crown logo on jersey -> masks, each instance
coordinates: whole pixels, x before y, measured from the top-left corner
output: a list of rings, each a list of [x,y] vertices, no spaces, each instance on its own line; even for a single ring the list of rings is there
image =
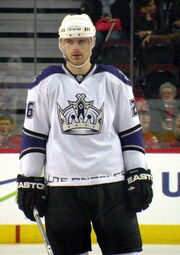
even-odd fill
[[[103,122],[103,112],[104,104],[102,105],[100,109],[98,109],[94,106],[93,105],[94,101],[88,101],[90,102],[85,101],[86,94],[85,96],[84,92],[83,94],[78,94],[76,95],[77,99],[76,101],[68,101],[69,105],[66,108],[62,109],[57,103],[59,122],[60,120],[60,125],[62,133],[66,134],[83,135],[95,134],[100,133],[102,128]]]

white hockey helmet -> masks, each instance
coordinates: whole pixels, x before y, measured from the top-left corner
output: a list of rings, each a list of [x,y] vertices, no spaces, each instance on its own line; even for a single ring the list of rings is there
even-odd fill
[[[67,15],[63,20],[59,28],[59,37],[62,38],[72,38],[85,37],[89,37],[94,38],[96,33],[96,29],[92,22],[90,18],[87,14],[81,14],[79,15]]]

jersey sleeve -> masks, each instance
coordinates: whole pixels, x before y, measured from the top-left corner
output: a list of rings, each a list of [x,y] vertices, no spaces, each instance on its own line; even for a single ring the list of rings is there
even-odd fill
[[[47,90],[48,78],[35,86],[30,88],[28,91],[26,106],[26,110],[24,123],[23,127],[22,142],[20,157],[20,173],[26,176],[40,176],[41,172],[43,168],[46,156],[46,146],[50,125],[48,109],[48,103]]]
[[[147,165],[145,157],[144,142],[142,131],[142,128],[140,123],[139,118],[131,85],[121,82],[119,91],[118,92],[117,100],[115,128],[116,128],[121,144],[126,172],[131,169],[141,167],[147,169]]]

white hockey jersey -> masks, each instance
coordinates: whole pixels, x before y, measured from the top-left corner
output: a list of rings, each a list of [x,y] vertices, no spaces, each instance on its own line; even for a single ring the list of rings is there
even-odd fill
[[[114,182],[124,180],[124,175],[125,171],[135,168],[140,167],[147,169],[144,152],[142,131],[135,105],[135,103],[130,80],[120,71],[113,66],[101,65],[95,65],[85,78],[80,82],[68,71],[64,65],[57,66],[49,66],[40,73],[36,79],[30,86],[28,92],[26,113],[23,130],[23,140],[20,158],[20,164],[21,168],[20,173],[26,176],[40,176],[43,169],[48,185],[53,186],[65,186],[90,185]]]

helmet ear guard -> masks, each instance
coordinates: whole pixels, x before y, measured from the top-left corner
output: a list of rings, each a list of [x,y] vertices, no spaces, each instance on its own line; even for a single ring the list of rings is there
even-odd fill
[[[64,18],[58,31],[59,33],[59,37],[62,38],[84,38],[89,37],[94,38],[96,33],[96,29],[92,22],[90,18],[87,14],[82,14],[80,15],[68,15]]]

